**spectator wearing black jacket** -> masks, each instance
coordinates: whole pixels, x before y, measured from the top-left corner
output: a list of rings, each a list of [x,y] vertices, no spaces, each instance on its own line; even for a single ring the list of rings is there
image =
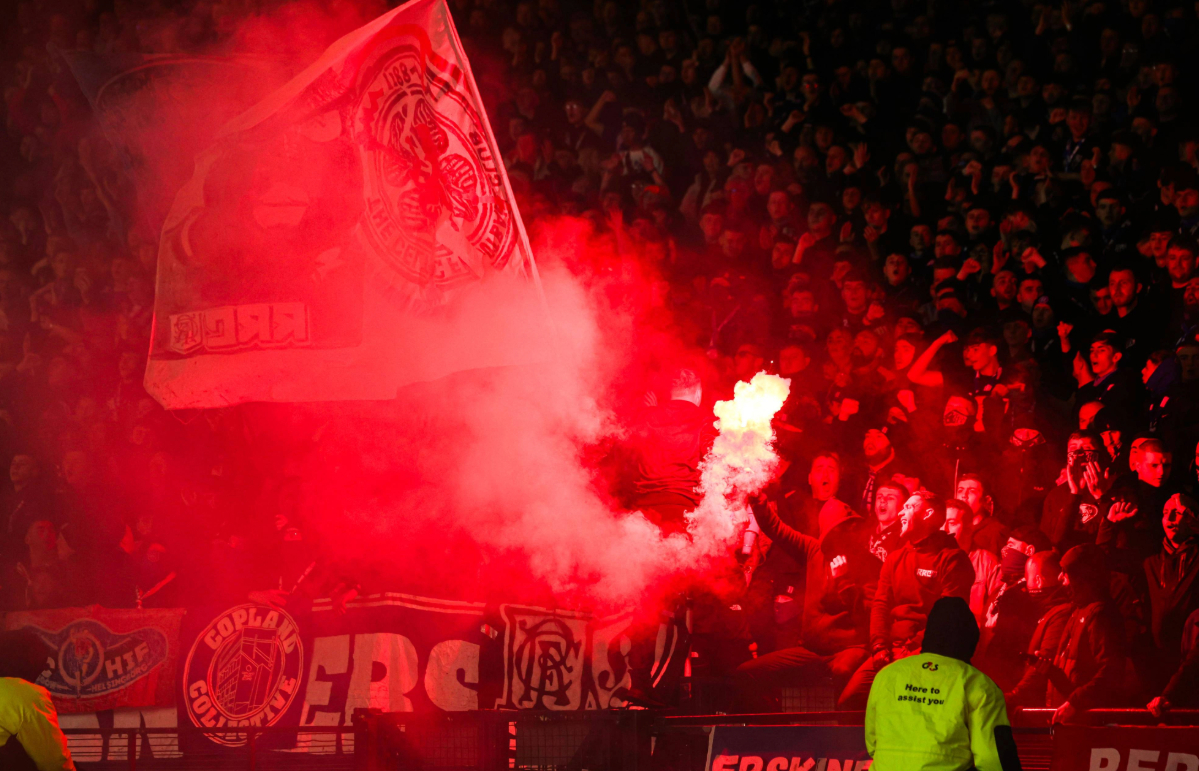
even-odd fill
[[[1189,616],[1199,608],[1199,506],[1194,499],[1184,494],[1175,494],[1166,502],[1160,522],[1164,533],[1159,552],[1145,560],[1143,564],[1151,615],[1151,629],[1154,646],[1145,658],[1150,666],[1142,668],[1156,678],[1148,686],[1159,694],[1167,679],[1179,666],[1184,627]]]
[[[1170,477],[1172,456],[1158,439],[1148,439],[1140,444],[1135,466],[1135,477],[1123,477],[1107,494],[1099,508],[1105,513],[1095,541],[1108,552],[1110,566],[1139,581],[1140,575],[1139,566],[1160,548],[1163,536],[1161,513],[1171,494]]]
[[[1072,722],[1078,710],[1120,705],[1126,697],[1125,673],[1127,662],[1127,647],[1123,620],[1110,592],[1110,576],[1104,553],[1097,547],[1085,543],[1069,550],[1061,559],[1063,582],[1070,594],[1071,611],[1058,646],[1049,661],[1042,662],[1049,684],[1047,706],[1056,707],[1053,722]]]
[[[868,542],[868,548],[882,564],[888,555],[898,550],[903,545],[902,526],[900,512],[911,491],[895,480],[878,484],[875,496],[874,514]]]
[[[1073,610],[1068,589],[1060,582],[1061,568],[1057,552],[1045,551],[1034,554],[1026,563],[1024,579],[1031,608],[1037,611],[1031,616],[1035,621],[1035,627],[1024,646],[1016,649],[1020,658],[1028,661],[1018,682],[1006,693],[1008,705],[1036,707],[1058,706],[1049,702],[1048,662],[1058,650],[1068,621]]]
[[[1027,525],[1014,531],[1003,549],[1000,564],[1001,586],[987,608],[981,628],[980,655],[980,668],[989,673],[1005,691],[1015,686],[1024,670],[1024,655],[1041,614],[1037,601],[1029,593],[1029,561],[1038,552],[1052,553],[1048,540],[1035,526]],[[1058,573],[1055,562],[1053,577],[1055,581]]]
[[[1199,704],[1199,611],[1194,611],[1185,622],[1181,643],[1181,663],[1159,695],[1154,697],[1147,705],[1147,710],[1157,718],[1173,707],[1193,707]]]
[[[999,552],[1007,541],[1010,529],[994,516],[994,500],[989,496],[981,475],[970,472],[959,475],[956,491],[956,497],[967,504],[970,508],[972,519],[972,543],[974,548],[982,548],[990,552],[998,559]]]
[[[1067,443],[1066,467],[1063,473],[1064,480],[1053,489],[1046,498],[1039,526],[1061,553],[1081,543],[1094,541],[1098,534],[1101,522],[1100,505],[1106,490],[1107,464],[1101,439],[1092,431],[1079,431],[1071,434]]]
[[[860,490],[860,495],[853,495],[855,502],[860,501],[860,510],[867,512],[873,511],[876,491],[881,483],[892,480],[896,473],[906,476],[913,476],[913,465],[905,458],[901,457],[900,451],[891,440],[886,426],[882,428],[870,428],[865,433],[862,445],[865,468],[859,471],[860,484],[854,486]]]
[[[1054,488],[1058,468],[1053,457],[1053,448],[1032,414],[1022,413],[1016,417],[1008,444],[1002,452],[999,463],[1001,484],[996,486],[993,495],[997,518],[1010,527],[1039,523],[1046,498]]]
[[[1142,386],[1138,376],[1139,366],[1131,361],[1125,361],[1124,342],[1119,336],[1111,332],[1101,332],[1092,339],[1089,351],[1089,363],[1093,376],[1092,380],[1078,389],[1075,402],[1079,405],[1096,400],[1103,404],[1114,423],[1123,430],[1127,430],[1126,424],[1138,413],[1142,390]]]
[[[698,501],[696,490],[699,480],[699,466],[715,434],[710,413],[700,407],[703,390],[698,376],[694,370],[684,369],[677,373],[671,384],[670,400],[662,404],[649,407],[640,421],[635,449],[636,456],[631,505],[643,511],[651,520],[668,530],[683,530],[683,513],[694,509]]]

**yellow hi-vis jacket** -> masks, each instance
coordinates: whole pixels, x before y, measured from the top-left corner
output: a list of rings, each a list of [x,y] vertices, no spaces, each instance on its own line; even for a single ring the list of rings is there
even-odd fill
[[[963,661],[933,653],[922,653],[895,661],[877,673],[870,691],[865,718],[866,747],[873,759],[872,771],[1011,771],[1011,762],[1005,770],[996,736],[996,727],[1001,727],[1002,742],[1014,751],[1003,693],[989,677]]]
[[[0,748],[10,741],[18,741],[39,771],[76,771],[64,735],[59,726],[56,712],[47,688],[16,678],[0,678]]]

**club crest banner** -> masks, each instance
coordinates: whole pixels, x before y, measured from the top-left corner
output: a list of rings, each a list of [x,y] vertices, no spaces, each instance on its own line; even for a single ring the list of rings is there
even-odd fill
[[[239,747],[246,737],[227,730],[239,726],[350,726],[355,709],[424,712],[451,712],[493,708],[567,710],[604,709],[623,706],[621,688],[628,688],[631,612],[600,618],[583,612],[504,604],[496,606],[392,593],[361,597],[340,614],[327,599],[299,611],[249,603],[226,608],[189,610],[182,637],[178,723],[227,732],[200,735],[217,744]],[[666,623],[660,627],[653,676],[658,684],[676,679],[688,649],[683,625]],[[299,733],[280,740],[288,748],[302,750],[322,746],[322,735]]]
[[[47,667],[37,682],[49,690],[58,711],[65,714],[90,712],[115,708],[167,706],[175,703],[173,694],[180,625],[184,610],[119,610],[95,607],[8,613],[5,618],[5,627],[10,630],[27,629],[37,634],[49,649]]]
[[[109,610],[98,608],[9,613],[6,628],[32,627],[52,648],[52,661],[40,682],[52,691],[66,728],[142,725],[190,730],[151,736],[149,753],[162,758],[242,750],[248,739],[239,726],[298,728],[298,732],[268,732],[255,739],[261,750],[321,754],[353,752],[352,737],[303,731],[306,726],[351,726],[355,709],[428,713],[497,709],[574,711],[620,708],[631,681],[629,663],[634,615],[629,612],[600,617],[578,611],[513,604],[492,605],[385,592],[358,598],[341,613],[327,598],[308,606],[279,608],[253,602],[182,610]],[[654,687],[668,691],[678,685],[690,647],[685,626],[678,615],[660,621],[650,677]],[[71,738],[87,760],[100,760],[97,738],[86,735]],[[109,759],[123,758],[124,746],[112,746]]]

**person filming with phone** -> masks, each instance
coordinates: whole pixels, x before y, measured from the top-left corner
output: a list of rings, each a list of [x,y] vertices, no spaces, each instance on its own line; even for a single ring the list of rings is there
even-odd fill
[[[1092,431],[1082,430],[1070,434],[1067,446],[1067,462],[1062,481],[1050,492],[1045,501],[1041,521],[1041,527],[1060,554],[1080,543],[1095,543],[1103,517],[1100,505],[1109,485],[1102,439]]]

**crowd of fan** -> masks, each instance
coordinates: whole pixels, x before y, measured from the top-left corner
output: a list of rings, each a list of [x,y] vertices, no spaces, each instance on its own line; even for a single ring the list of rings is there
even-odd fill
[[[984,633],[977,662],[1021,705],[1076,709],[1126,703],[1180,704],[1199,692],[1197,635],[1199,375],[1199,133],[1189,125],[1198,74],[1182,53],[1199,40],[1197,8],[1181,2],[777,2],[647,0],[643,3],[457,0],[450,4],[479,79],[509,176],[532,236],[558,216],[583,217],[604,249],[591,267],[598,275],[630,265],[657,278],[657,299],[671,332],[709,355],[649,400],[622,495],[669,530],[695,505],[694,474],[711,420],[710,402],[763,368],[791,378],[791,395],[775,423],[786,471],[755,511],[762,537],[745,548],[746,589],[736,601],[747,645],[726,656],[751,701],[770,701],[785,678],[832,677],[846,706],[862,704],[875,666],[917,650],[928,608],[942,594],[967,597]],[[184,565],[205,563],[212,583],[237,583],[248,508],[282,513],[254,534],[279,548],[297,537],[286,516],[300,483],[236,466],[244,426],[226,410],[183,419],[166,415],[141,387],[151,319],[157,231],[134,216],[137,194],[121,161],[104,141],[60,56],[65,49],[107,53],[207,50],[252,3],[20,2],[5,21],[0,264],[0,454],[13,460],[0,508],[0,592],[5,608],[179,603]]]
[[[1178,53],[1199,34],[1195,8],[1141,1],[1052,4],[912,3],[648,4],[631,19],[613,2],[569,16],[553,2],[521,3],[510,18],[493,6],[473,9],[468,29],[504,29],[500,51],[516,94],[495,113],[511,176],[533,211],[584,216],[627,258],[658,271],[678,334],[694,336],[711,358],[647,399],[626,500],[669,529],[684,527],[714,400],[765,367],[791,379],[791,395],[775,424],[786,469],[755,520],[765,538],[746,548],[748,588],[734,600],[737,613],[698,636],[711,673],[735,671],[751,708],[778,709],[778,685],[831,677],[842,707],[861,708],[877,667],[918,650],[927,610],[943,594],[968,598],[984,635],[977,661],[1019,705],[1057,708],[1059,720],[1094,706],[1183,704],[1196,691],[1199,552],[1196,463],[1199,435],[1199,244],[1199,135],[1188,125],[1196,75]],[[748,646],[701,642],[707,634],[746,641]]]

